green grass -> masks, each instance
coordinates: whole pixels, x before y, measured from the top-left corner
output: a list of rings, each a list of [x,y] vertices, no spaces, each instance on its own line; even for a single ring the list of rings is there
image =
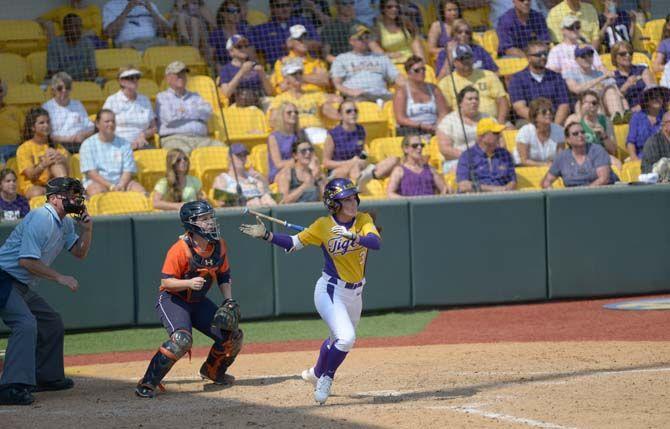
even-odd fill
[[[164,328],[135,328],[129,329],[71,334],[65,336],[65,355],[71,355],[156,349],[167,337]],[[265,321],[241,323],[245,334],[245,343],[276,342],[295,340],[309,340],[325,338],[328,334],[326,324],[320,319]],[[411,313],[392,313],[362,317],[357,330],[357,338],[376,337],[392,337],[410,335],[420,332],[438,314],[437,310]],[[211,339],[194,330],[194,346],[207,346],[211,344]],[[0,349],[5,349],[7,340],[0,338]]]

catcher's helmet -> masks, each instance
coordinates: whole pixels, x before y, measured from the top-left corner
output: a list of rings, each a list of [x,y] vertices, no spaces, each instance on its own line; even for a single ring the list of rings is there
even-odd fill
[[[183,204],[180,210],[180,219],[183,225],[186,230],[200,235],[208,241],[215,242],[220,239],[218,224],[214,218],[214,209],[207,201],[193,201]],[[199,219],[206,215],[211,215],[211,219]]]
[[[85,191],[80,181],[74,178],[68,177],[57,177],[48,181],[46,187],[46,196],[47,198],[52,195],[58,195],[63,197],[63,208],[66,213],[77,214],[81,214],[85,211],[84,194]]]
[[[337,200],[340,200],[355,194],[357,203],[360,204],[360,199],[358,195],[359,191],[355,184],[351,180],[342,178],[335,178],[328,182],[324,189],[323,200],[325,205],[331,213],[337,213],[341,206],[341,202]]]

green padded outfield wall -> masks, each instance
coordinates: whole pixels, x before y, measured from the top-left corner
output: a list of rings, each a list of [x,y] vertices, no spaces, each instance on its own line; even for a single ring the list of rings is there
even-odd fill
[[[367,283],[364,294],[364,310],[407,308],[411,307],[409,252],[408,205],[407,201],[385,201],[383,202],[364,202],[361,209],[376,212],[378,225],[382,227],[383,246],[379,252],[371,251],[369,255],[366,270]],[[277,314],[312,314],[316,312],[313,299],[314,286],[323,269],[323,253],[320,248],[309,246],[297,252],[289,254],[274,245],[275,281],[277,304]],[[273,216],[303,226],[308,226],[319,217],[329,214],[322,203],[314,203],[272,208]],[[293,233],[275,225],[275,231]]]
[[[81,288],[74,294],[65,287],[54,282],[41,280],[34,289],[39,294],[61,314],[67,329],[87,329],[131,325],[135,323],[132,267],[133,263],[131,248],[133,240],[130,217],[98,217],[94,219],[93,240],[87,259],[79,260],[63,250],[52,266],[61,273],[71,275],[78,279]],[[15,225],[2,223],[0,227],[0,240],[4,241]]]
[[[415,199],[410,202],[413,304],[417,306],[476,304],[539,300],[546,298],[546,271],[545,248],[544,197],[541,192],[525,192],[516,194],[471,195]]]
[[[670,291],[670,185],[649,186],[620,186],[596,189],[578,189],[547,192],[547,236],[549,271],[549,298],[584,297],[603,295],[619,295]]]
[[[240,303],[243,317],[256,318],[272,316],[273,312],[273,287],[271,250],[266,243],[246,237],[237,228],[243,222],[253,222],[254,218],[242,215],[240,209],[217,209],[217,219],[223,236],[227,244],[233,284],[233,295]],[[176,212],[133,216],[133,223],[135,238],[135,274],[137,293],[137,323],[141,325],[160,323],[155,307],[161,275],[161,270],[166,253],[184,231]],[[221,303],[223,297],[215,286],[208,295],[217,305]]]

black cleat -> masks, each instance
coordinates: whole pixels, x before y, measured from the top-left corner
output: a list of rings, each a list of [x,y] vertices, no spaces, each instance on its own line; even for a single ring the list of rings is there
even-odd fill
[[[34,390],[36,392],[53,391],[57,391],[70,389],[74,387],[74,382],[71,378],[65,377],[63,379],[47,382],[42,383],[38,383],[38,384]]]
[[[34,398],[30,391],[31,388],[27,386],[14,384],[9,384],[0,389],[0,405],[29,405],[34,402]]]
[[[204,380],[208,380],[212,382],[217,385],[229,386],[233,385],[235,381],[235,377],[229,374],[225,374],[217,380],[210,378],[206,373],[203,366],[200,371],[200,377]]]
[[[151,386],[147,384],[140,384],[136,387],[135,392],[135,394],[139,397],[144,398],[148,398],[150,399],[155,398],[156,394],[154,388]]]

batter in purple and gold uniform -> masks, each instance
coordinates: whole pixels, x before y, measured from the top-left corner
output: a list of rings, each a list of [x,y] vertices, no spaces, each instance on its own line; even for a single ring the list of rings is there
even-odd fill
[[[362,307],[362,291],[365,284],[365,272],[368,250],[379,250],[381,243],[380,235],[370,214],[358,212],[359,197],[357,188],[349,179],[333,179],[325,186],[323,202],[332,214],[319,218],[305,230],[294,236],[269,232],[257,217],[257,225],[241,225],[239,230],[250,236],[264,239],[291,252],[302,248],[307,245],[320,246],[323,252],[325,263],[322,275],[317,281],[314,294],[315,307],[330,329],[330,337],[323,342],[316,365],[302,372],[302,379],[315,385],[314,398],[320,404],[325,403],[329,395],[335,373],[354,344],[356,336],[355,330],[360,318]]]

